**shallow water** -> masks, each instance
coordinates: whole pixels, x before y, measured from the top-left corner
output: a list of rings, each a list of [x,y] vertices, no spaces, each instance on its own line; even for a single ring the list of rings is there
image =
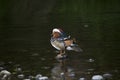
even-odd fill
[[[8,10],[9,13],[5,14],[6,16],[2,22],[3,22],[0,26],[0,66],[3,66],[13,74],[12,78],[15,80],[19,80],[16,75],[20,74],[16,71],[17,66],[18,67],[22,68],[22,72],[19,72],[25,74],[25,78],[26,78],[31,75],[34,76],[38,74],[42,74],[43,76],[47,76],[51,79],[56,80],[61,80],[64,76],[61,76],[65,70],[69,71],[65,73],[65,77],[65,78],[69,80],[79,80],[79,78],[85,78],[89,80],[93,77],[92,76],[97,74],[102,75],[106,73],[112,74],[111,75],[110,80],[118,80],[120,76],[119,77],[120,64],[119,43],[120,45],[119,39],[120,41],[119,32],[119,24],[120,26],[119,19],[120,19],[119,6],[118,2],[110,2],[108,3],[102,0],[98,2],[94,1],[90,3],[85,1],[79,0],[75,2],[70,1],[67,5],[66,3],[68,2],[64,1],[56,1],[52,0],[50,4],[46,2],[38,8],[39,4],[41,4],[41,0],[38,5],[37,2],[22,2],[18,3],[13,0],[16,4],[14,4],[11,8],[10,6],[10,11]],[[54,27],[60,27],[68,34],[72,36],[70,37],[75,37],[77,41],[77,43],[83,50],[84,51],[79,53],[72,51],[67,51],[68,58],[66,62],[66,65],[62,69],[60,64],[55,58],[58,54],[56,50],[52,47],[50,43],[51,31]],[[29,6],[30,7],[26,6],[23,5],[28,4]],[[94,4],[96,4],[94,6],[90,6]],[[21,3],[26,3],[24,4]],[[80,6],[78,5],[81,4]],[[110,6],[112,5],[113,7]],[[20,16],[25,16],[23,17]]]
[[[48,39],[40,34],[39,40],[37,40],[38,36],[37,37],[33,36],[31,37],[25,35],[26,37],[10,37],[4,39],[1,45],[0,57],[0,61],[9,71],[13,73],[14,76],[13,77],[14,80],[17,80],[16,76],[18,73],[14,70],[16,69],[16,65],[20,65],[23,71],[22,73],[26,75],[26,79],[29,75],[33,75],[34,76],[38,74],[41,74],[48,77],[53,80],[61,80],[61,78],[60,74],[65,71],[64,70],[64,69],[61,69],[60,63],[54,58],[56,57],[58,53],[57,52],[51,45],[49,41],[50,35]],[[116,54],[112,54],[113,49],[109,49],[111,50],[109,53],[109,58],[107,53],[105,53],[107,48],[110,48],[109,45],[105,46],[104,47],[100,45],[99,41],[91,40],[79,40],[80,37],[77,37],[78,41],[78,43],[83,50],[84,51],[79,53],[72,51],[67,51],[68,57],[65,67],[65,68],[68,72],[66,72],[66,79],[71,80],[77,80],[80,78],[85,78],[89,80],[90,80],[93,75],[98,74],[102,75],[106,73],[108,73],[112,75],[113,80],[118,78],[119,76],[119,61],[116,60],[117,58]],[[20,28],[22,30],[20,31],[15,31],[16,35],[22,34],[24,29]],[[30,33],[29,28],[25,30],[27,31],[28,29],[28,32],[26,33]],[[110,60],[112,59],[114,63],[112,63],[108,60]],[[14,31],[14,28],[9,28],[9,29]],[[12,31],[11,34],[7,34],[9,35],[14,34]],[[46,33],[48,33],[47,35],[48,37],[49,32]],[[69,75],[73,75],[72,77]],[[43,32],[40,33],[44,33],[44,30]],[[69,31],[71,30],[72,32],[71,28]],[[116,57],[111,57],[114,56]]]

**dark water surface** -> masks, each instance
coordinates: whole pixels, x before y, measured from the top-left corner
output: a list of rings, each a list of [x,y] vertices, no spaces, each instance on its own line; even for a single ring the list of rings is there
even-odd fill
[[[55,58],[57,54],[55,50],[51,45],[50,42],[49,43],[52,28],[56,27],[60,27],[68,34],[69,34],[77,39],[77,42],[83,50],[84,51],[80,53],[72,52],[67,51],[68,57],[67,63],[65,67],[68,69],[67,80],[79,80],[79,78],[87,78],[87,80],[91,80],[91,77],[96,74],[102,75],[106,73],[108,73],[112,75],[112,79],[108,79],[111,80],[119,80],[120,76],[119,77],[120,63],[120,47],[119,49],[120,41],[119,31],[120,19],[120,9],[119,0],[112,1],[106,0],[107,1],[101,0],[96,1],[92,0],[90,1],[78,0],[74,1],[70,0],[71,1],[57,0],[46,1],[42,0],[34,1],[31,0],[21,1],[15,2],[17,1],[13,0],[9,3],[3,2],[0,4],[4,3],[0,8],[3,12],[0,17],[1,22],[0,27],[0,64],[14,74],[13,79],[15,80],[19,80],[15,77],[16,73],[16,66],[20,65],[21,68],[22,66],[23,72],[26,76],[30,75],[34,75],[41,74],[49,77],[55,78],[52,80],[61,80],[59,74],[63,72],[58,61]],[[75,74],[75,77],[68,76],[74,74]],[[4,5],[7,5],[7,7],[5,6]]]

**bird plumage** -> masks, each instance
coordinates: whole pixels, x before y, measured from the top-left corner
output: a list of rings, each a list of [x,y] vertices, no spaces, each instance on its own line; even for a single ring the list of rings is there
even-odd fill
[[[81,52],[82,50],[78,45],[74,43],[75,41],[75,40],[70,38],[70,36],[67,36],[63,31],[63,30],[56,28],[54,28],[52,32],[52,36],[50,41],[52,46],[61,52],[59,53],[62,54],[66,51],[64,50],[72,50],[77,52]]]

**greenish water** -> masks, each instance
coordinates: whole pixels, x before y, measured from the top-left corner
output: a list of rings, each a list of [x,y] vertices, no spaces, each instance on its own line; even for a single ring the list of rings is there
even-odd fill
[[[36,2],[28,1],[19,1],[17,2],[13,0],[13,3],[12,1],[8,3],[4,1],[5,2],[0,2],[5,4],[1,5],[0,8],[2,12],[0,16],[1,23],[0,26],[0,63],[5,62],[5,66],[7,66],[7,69],[14,73],[15,73],[15,68],[17,64],[20,64],[23,69],[25,75],[35,75],[39,73],[47,76],[51,77],[52,72],[56,67],[59,62],[54,57],[58,54],[53,50],[55,50],[51,45],[49,41],[50,37],[51,31],[54,27],[59,27],[63,29],[67,34],[69,34],[77,39],[77,42],[83,50],[83,52],[81,53],[71,52],[67,52],[69,57],[68,63],[70,63],[65,67],[69,67],[73,68],[76,75],[74,80],[78,80],[80,77],[84,77],[90,80],[93,74],[100,74],[109,73],[113,75],[113,80],[118,80],[120,76],[119,77],[120,63],[120,48],[119,50],[120,39],[119,34],[120,34],[119,30],[120,20],[120,9],[119,0],[111,1],[113,0],[96,0],[98,1],[92,0],[88,1],[84,0],[75,0],[77,1],[71,0],[67,1],[63,0],[56,0],[58,1],[53,0],[48,4],[49,1],[44,2],[40,1],[34,1]],[[89,62],[89,58],[94,60],[94,62]],[[61,72],[58,67],[58,71],[54,70],[59,73],[59,71]],[[16,76],[15,79],[17,80]]]

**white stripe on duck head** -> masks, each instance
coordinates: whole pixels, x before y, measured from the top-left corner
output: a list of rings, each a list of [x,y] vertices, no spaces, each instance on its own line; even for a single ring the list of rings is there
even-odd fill
[[[58,38],[59,37],[63,38],[67,38],[68,37],[64,31],[60,28],[54,28],[52,31],[52,35],[53,35]]]

